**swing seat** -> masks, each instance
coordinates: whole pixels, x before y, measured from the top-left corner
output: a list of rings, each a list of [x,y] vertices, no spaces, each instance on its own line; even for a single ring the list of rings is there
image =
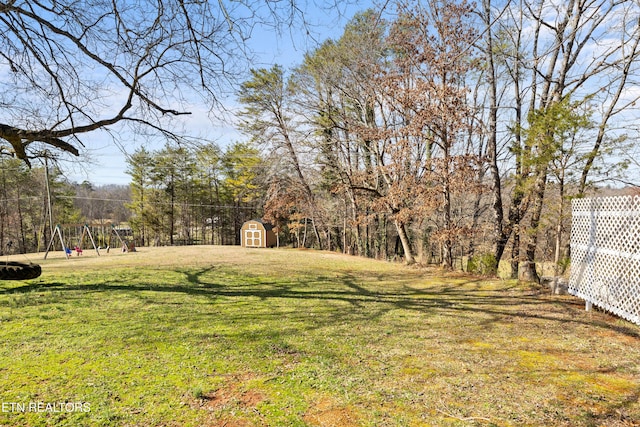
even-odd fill
[[[71,248],[67,247],[66,249],[65,247],[65,252],[67,255],[71,255],[72,253],[72,252]]]
[[[77,245],[74,249],[76,252],[78,257],[79,256],[83,254],[83,250],[78,246]]]

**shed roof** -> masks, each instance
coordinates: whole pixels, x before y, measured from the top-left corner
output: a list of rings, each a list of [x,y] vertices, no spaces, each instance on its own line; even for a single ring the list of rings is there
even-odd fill
[[[260,219],[253,219],[250,221],[254,221],[259,223],[262,224],[265,229],[266,230],[268,231],[273,229],[273,225]]]

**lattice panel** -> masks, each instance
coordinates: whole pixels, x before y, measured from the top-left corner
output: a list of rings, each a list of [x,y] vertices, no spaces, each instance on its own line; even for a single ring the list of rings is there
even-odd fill
[[[571,260],[571,270],[569,288],[570,293],[636,324],[640,324],[640,197],[625,196],[617,197],[575,199],[572,203]]]

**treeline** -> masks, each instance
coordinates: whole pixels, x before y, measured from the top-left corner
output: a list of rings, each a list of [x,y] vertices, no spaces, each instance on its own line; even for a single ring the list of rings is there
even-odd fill
[[[157,150],[137,149],[128,159],[127,173],[131,176],[131,184],[95,186],[89,182],[77,183],[69,182],[56,165],[28,167],[23,161],[0,156],[0,255],[45,251],[51,241],[52,229],[59,224],[66,246],[73,248],[81,239],[84,225],[88,225],[97,245],[104,247],[116,239],[111,231],[113,226],[120,230],[122,236],[140,246],[208,244],[239,244],[239,229],[245,221],[262,216],[265,185],[261,178],[267,168],[258,151],[247,144],[236,143],[221,149],[212,144],[202,148],[170,146]],[[62,250],[56,235],[54,250]],[[87,237],[84,242],[86,250],[91,244]]]
[[[129,157],[127,173],[131,176],[131,203],[127,205],[131,214],[129,222],[139,245],[144,245],[239,244],[239,231],[243,222],[261,216],[263,187],[261,180],[265,166],[257,150],[247,144],[235,143],[222,150],[213,143],[203,147],[184,147],[169,145],[160,150],[139,149]]]
[[[87,182],[80,184],[68,182],[58,167],[53,165],[47,168],[43,165],[29,168],[22,161],[6,157],[0,157],[0,255],[45,251],[51,239],[52,228],[59,224],[66,240],[65,245],[75,245],[81,236],[81,229],[86,224],[96,228],[95,237],[103,244],[107,237],[99,235],[98,229],[110,231],[110,224],[117,225],[128,220],[129,214],[125,205],[129,200],[129,186],[109,185],[96,188]],[[55,249],[61,250],[59,243]]]
[[[568,263],[569,201],[615,181],[639,185],[624,169],[638,162],[629,155],[639,130],[628,125],[637,115],[640,68],[640,6],[637,2],[571,1],[561,7],[552,0],[492,1],[478,2],[430,0],[419,4],[396,3],[381,10],[367,10],[354,17],[339,38],[328,40],[305,55],[301,64],[288,70],[280,66],[253,70],[238,91],[238,127],[248,139],[222,149],[211,143],[200,147],[170,144],[159,150],[138,149],[129,157],[130,193],[128,220],[139,245],[240,243],[238,231],[243,221],[260,216],[276,225],[284,243],[378,258],[438,263],[452,269],[464,258],[482,272],[494,273],[500,261],[509,261],[514,275],[536,281],[535,261],[549,260],[562,267]],[[14,200],[16,194],[33,198],[33,206],[3,203],[1,231],[24,247],[36,247],[44,210],[41,169],[35,168],[27,173],[19,164],[17,176],[7,176],[2,199]]]
[[[635,130],[624,126],[636,102],[640,33],[638,3],[626,2],[594,4],[574,1],[561,8],[551,1],[484,1],[479,3],[430,1],[409,6],[399,2],[388,20],[387,11],[371,10],[356,15],[339,37],[306,54],[303,63],[288,71],[279,66],[255,70],[239,91],[241,128],[264,153],[270,174],[266,177],[265,218],[299,237],[301,229],[309,229],[304,245],[382,258],[402,257],[409,264],[419,259],[452,268],[461,256],[470,257],[487,272],[495,271],[500,260],[511,260],[514,275],[519,271],[524,279],[537,280],[535,261],[544,259],[565,265],[568,255],[569,199],[586,195],[596,182],[620,176],[628,162],[623,153]]]

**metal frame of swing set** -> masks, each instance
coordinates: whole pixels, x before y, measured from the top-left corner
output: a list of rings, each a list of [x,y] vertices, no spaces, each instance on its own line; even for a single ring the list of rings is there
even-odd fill
[[[117,230],[113,224],[111,224],[111,232],[109,236],[109,242],[107,246],[107,252],[108,254],[111,247],[111,239],[114,233],[116,235],[122,246],[121,247],[127,250],[123,250],[123,252],[129,252],[129,246],[121,237]]]
[[[71,252],[71,248],[66,246],[61,226],[57,224],[53,231],[52,236],[44,256],[44,259],[46,259],[55,242],[57,236],[59,240],[66,258],[69,259]],[[96,244],[88,224],[84,224],[82,234],[78,242],[77,247],[81,249],[86,235],[88,235],[95,251],[99,257],[100,255],[99,249]],[[111,225],[111,231],[109,239],[109,244],[107,247],[107,252],[109,252],[111,242],[111,238],[114,232],[122,245],[128,249],[128,245],[123,240],[113,225]]]

